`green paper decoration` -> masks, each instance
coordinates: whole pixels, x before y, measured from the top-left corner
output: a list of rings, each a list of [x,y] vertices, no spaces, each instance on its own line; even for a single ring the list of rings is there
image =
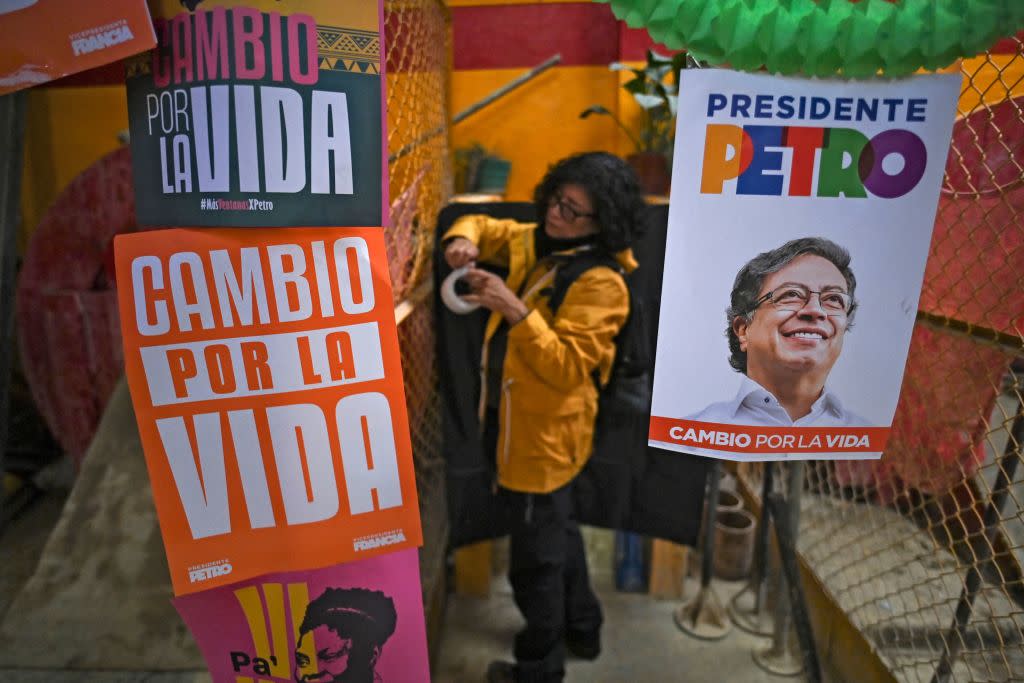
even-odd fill
[[[983,53],[997,40],[1024,28],[1024,0],[597,0],[610,3],[614,15],[633,28],[646,27],[652,39],[672,49],[684,49],[699,59],[745,71],[767,70],[774,73],[862,78],[880,74],[891,77],[906,76],[921,68],[933,70],[947,66],[958,58]]]

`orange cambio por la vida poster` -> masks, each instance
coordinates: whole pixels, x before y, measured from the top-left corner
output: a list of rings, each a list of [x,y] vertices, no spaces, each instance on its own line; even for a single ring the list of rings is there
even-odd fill
[[[292,228],[280,229],[178,229],[119,235],[114,244],[127,373],[176,595],[186,594],[268,573],[318,568],[422,544],[397,335],[381,228]]]
[[[0,0],[0,95],[49,81],[70,74],[104,65],[151,48],[157,43],[146,0],[104,0],[100,2],[83,2],[79,0]]]

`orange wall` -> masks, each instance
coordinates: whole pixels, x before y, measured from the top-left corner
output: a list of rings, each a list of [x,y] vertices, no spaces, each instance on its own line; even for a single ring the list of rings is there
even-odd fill
[[[478,142],[490,151],[513,162],[506,197],[511,200],[529,199],[533,188],[550,163],[575,152],[601,148],[623,156],[633,153],[632,144],[608,117],[592,116],[584,121],[578,118],[579,112],[593,104],[600,104],[617,113],[632,130],[636,129],[641,111],[630,95],[619,87],[631,76],[600,66],[554,67],[530,83],[453,127],[452,143],[457,149]],[[963,60],[964,83],[959,105],[960,115],[967,115],[983,102],[990,104],[1024,95],[1024,56],[1004,54]],[[490,69],[453,71],[451,103],[453,115],[523,73],[526,69]],[[627,62],[638,67],[640,62]]]
[[[19,238],[22,247],[46,210],[67,184],[81,171],[102,156],[120,146],[117,134],[128,127],[125,88],[121,86],[93,86],[89,87],[68,87],[36,88],[28,92],[26,116],[25,161],[22,185],[22,211]]]
[[[455,148],[478,142],[490,151],[512,161],[507,198],[514,200],[530,199],[534,187],[551,163],[574,152],[595,149],[604,149],[619,154],[629,154],[629,143],[608,117],[596,115],[582,121],[578,114],[592,104],[600,104],[614,111],[618,106],[618,75],[604,67],[579,66],[553,68],[453,128],[452,139]],[[521,74],[521,69],[456,71],[452,77],[452,113],[456,113]]]
[[[976,58],[963,60],[962,70],[964,79],[959,105],[959,115],[963,116],[969,114],[982,102],[992,104],[1008,99],[1024,95],[1024,54],[995,54],[987,58]]]
[[[454,59],[450,103],[453,116],[559,52],[564,61],[451,128],[454,149],[480,143],[485,149],[512,162],[506,197],[511,200],[530,199],[533,188],[553,162],[573,153],[598,149],[625,156],[634,151],[631,142],[608,116],[593,115],[581,120],[578,114],[591,105],[600,105],[617,114],[630,126],[638,117],[640,111],[620,86],[626,76],[608,69],[609,62],[621,59],[624,45],[631,45],[635,56],[638,31],[631,32],[613,18],[607,6],[569,0],[448,0],[453,9]],[[479,31],[491,29],[496,35],[497,47],[481,49]],[[506,17],[523,19],[523,26],[508,26]],[[460,45],[468,45],[472,54],[459,54]],[[642,44],[650,42],[645,33],[639,38]],[[539,26],[533,15],[544,17]]]

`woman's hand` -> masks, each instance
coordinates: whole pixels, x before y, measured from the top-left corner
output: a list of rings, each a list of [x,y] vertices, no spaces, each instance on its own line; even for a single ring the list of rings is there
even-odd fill
[[[476,268],[472,268],[463,278],[470,286],[472,293],[462,296],[464,300],[478,304],[493,311],[499,311],[511,325],[514,325],[527,316],[529,309],[508,287],[502,278],[488,271]]]
[[[479,251],[476,245],[471,241],[463,237],[457,237],[450,241],[446,248],[444,254],[446,261],[451,268],[455,269],[474,262],[479,255]]]

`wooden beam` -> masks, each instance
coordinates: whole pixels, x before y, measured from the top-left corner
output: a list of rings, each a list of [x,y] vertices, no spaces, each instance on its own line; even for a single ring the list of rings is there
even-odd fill
[[[648,592],[651,597],[659,599],[683,599],[683,585],[685,577],[689,553],[689,547],[660,539],[654,539],[652,543],[651,564]]]
[[[464,596],[489,597],[492,572],[492,563],[493,541],[483,541],[455,550],[455,591],[457,595]]]
[[[8,433],[10,372],[12,365],[17,237],[20,209],[20,195],[23,160],[26,96],[23,91],[0,97],[0,476],[3,472]],[[0,505],[6,504],[6,496],[0,488]]]

